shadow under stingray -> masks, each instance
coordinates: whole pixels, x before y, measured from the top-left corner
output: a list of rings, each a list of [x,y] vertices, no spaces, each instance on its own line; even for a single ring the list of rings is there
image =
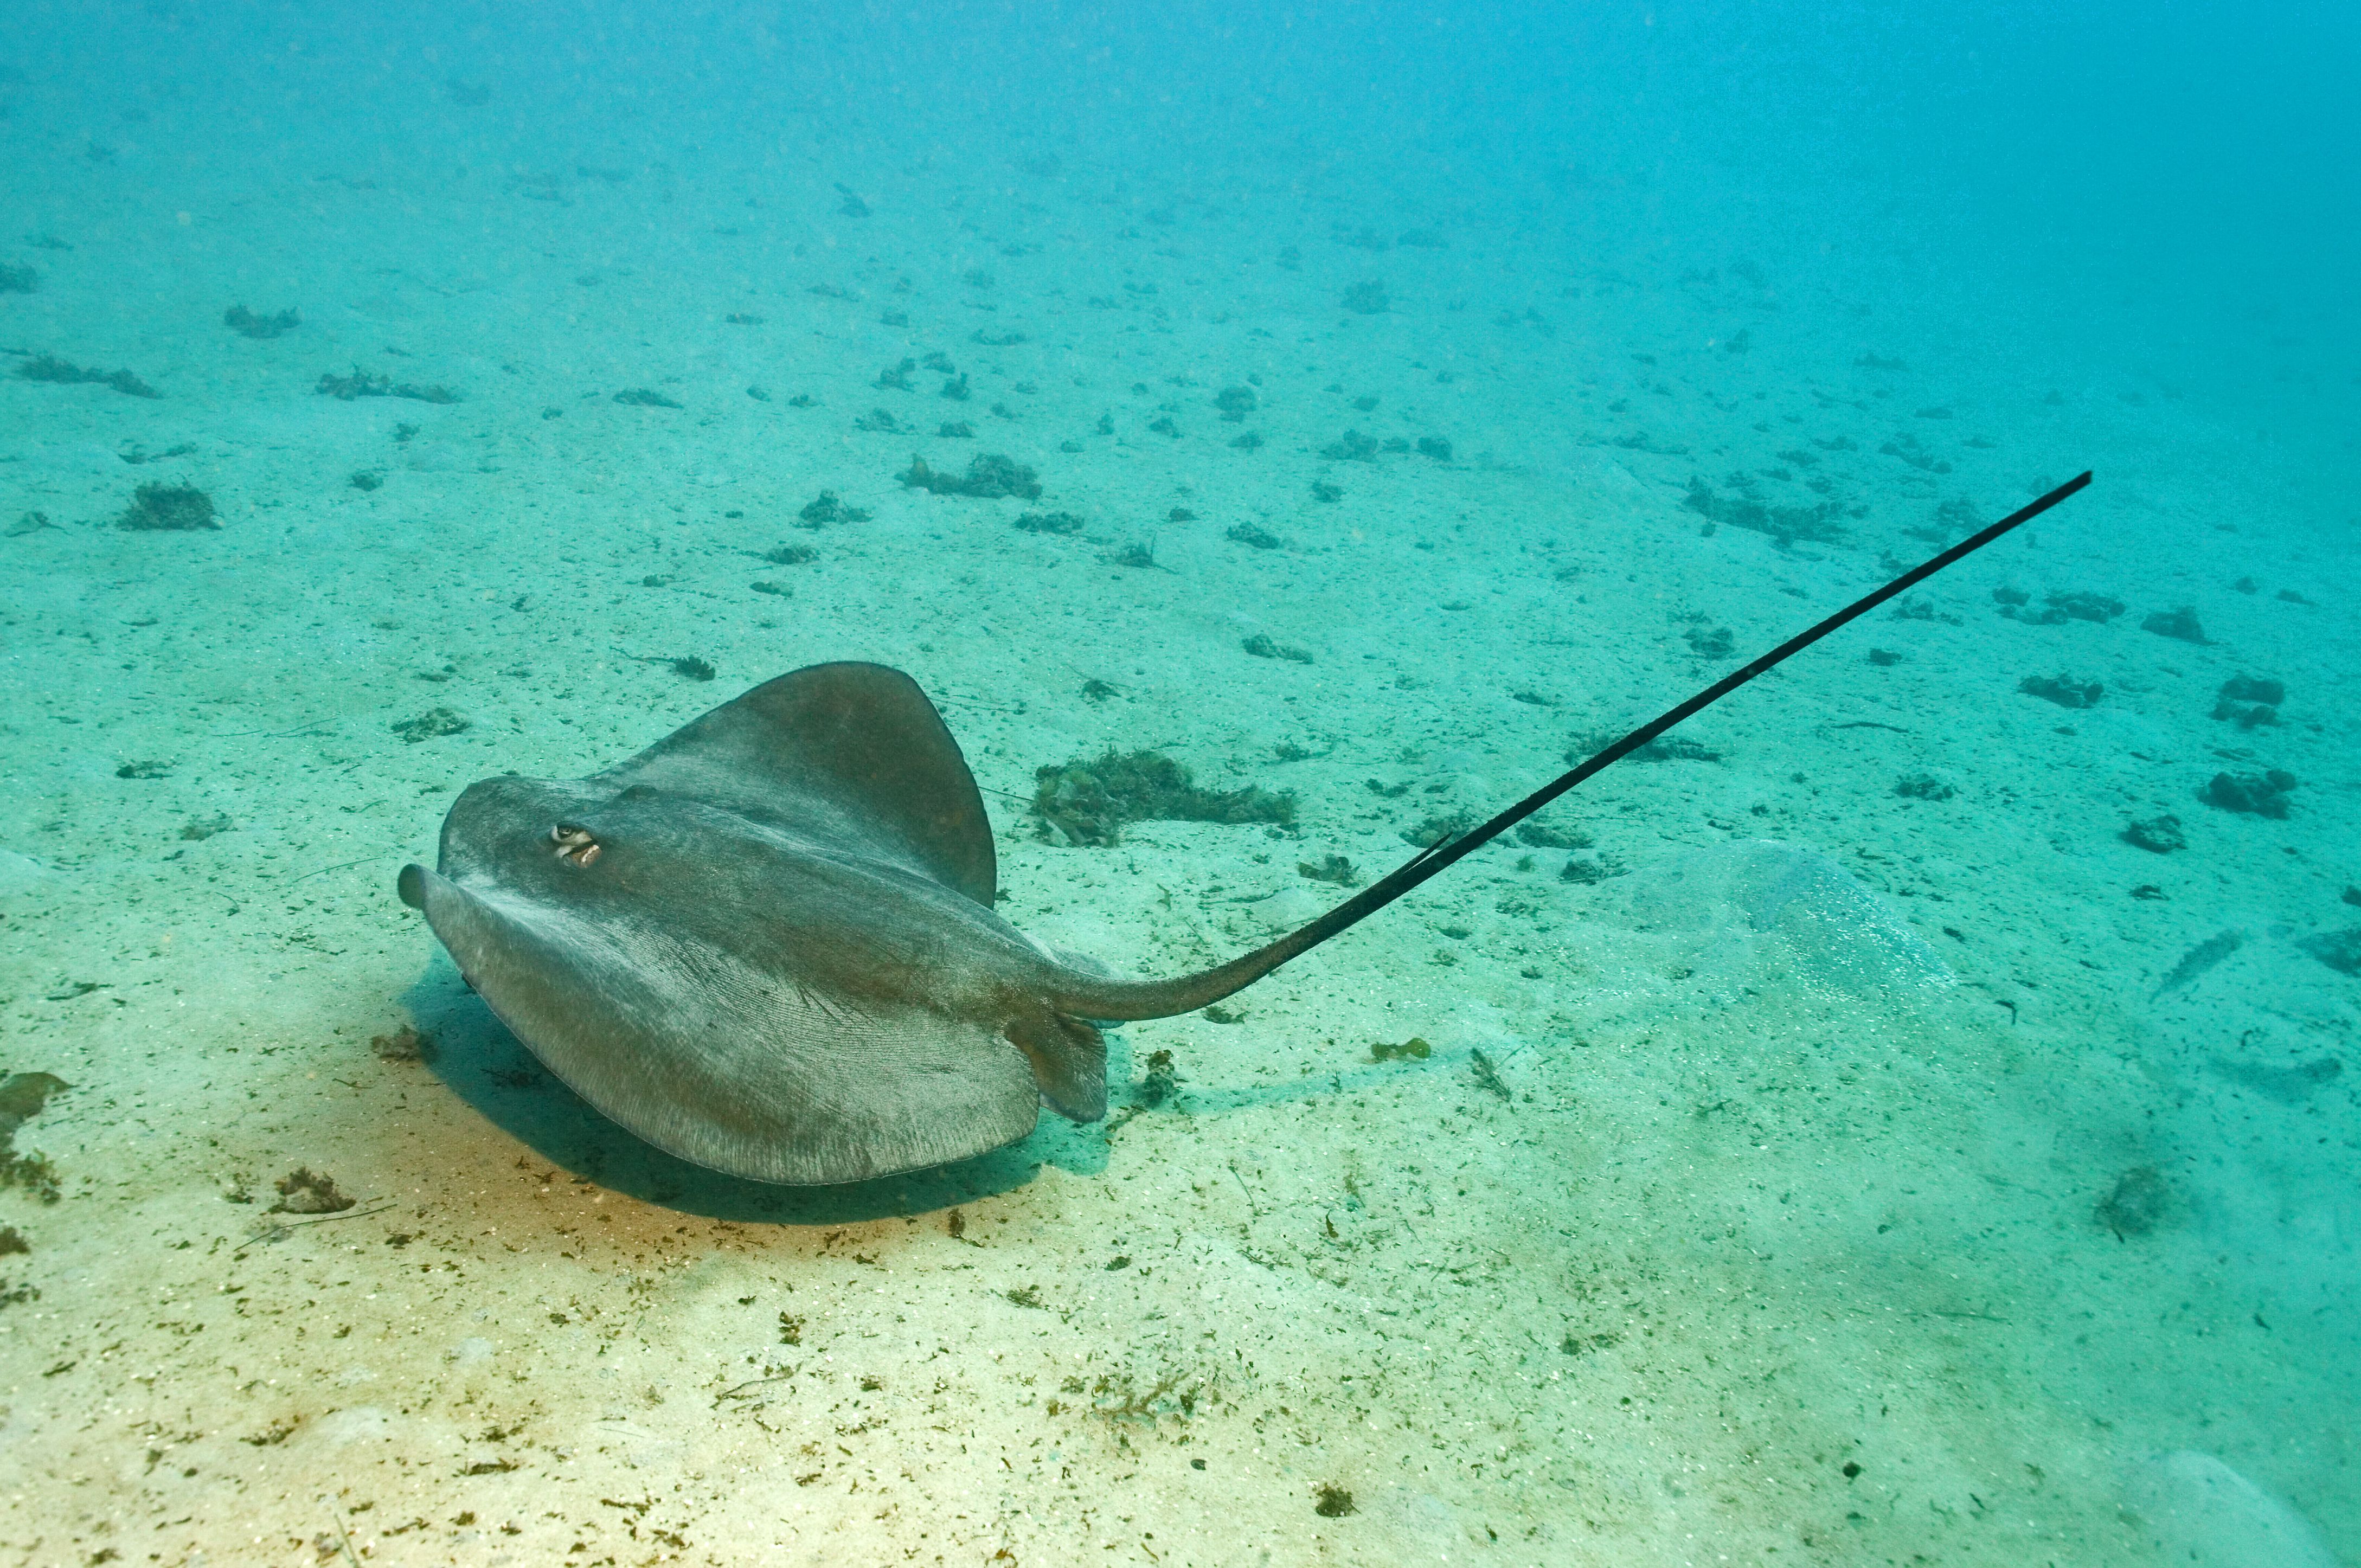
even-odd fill
[[[598,1112],[547,1069],[467,986],[446,956],[439,953],[401,998],[421,1034],[434,1043],[426,1065],[460,1100],[545,1160],[609,1190],[676,1212],[735,1223],[829,1225],[918,1214],[967,1203],[1020,1187],[1044,1164],[1092,1176],[1106,1165],[1105,1125],[1075,1126],[1046,1110],[1033,1133],[1018,1142],[954,1164],[841,1185],[790,1188],[749,1180],[689,1163],[649,1145]]]
[[[734,1223],[825,1226],[917,1215],[964,1205],[1022,1187],[1046,1164],[1084,1177],[1105,1170],[1111,1140],[1136,1114],[1213,1117],[1279,1103],[1306,1102],[1433,1072],[1466,1061],[1466,1053],[1437,1053],[1432,1060],[1372,1070],[1363,1062],[1277,1088],[1189,1089],[1160,1108],[1149,1109],[1135,1096],[1118,1094],[1111,1120],[1078,1126],[1045,1109],[1034,1132],[1018,1142],[963,1161],[854,1183],[818,1187],[785,1187],[747,1180],[685,1161],[651,1146],[600,1113],[544,1068],[467,987],[448,958],[440,951],[401,998],[420,1033],[434,1043],[425,1064],[460,1100],[542,1159],[608,1190],[677,1212]],[[1128,1083],[1129,1052],[1120,1032],[1107,1032],[1109,1083]]]

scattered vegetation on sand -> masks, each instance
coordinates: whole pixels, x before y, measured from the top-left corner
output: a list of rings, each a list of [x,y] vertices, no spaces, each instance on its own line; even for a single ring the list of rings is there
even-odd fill
[[[38,291],[39,276],[32,268],[0,265],[0,293],[30,293]]]
[[[50,354],[43,353],[22,361],[16,368],[19,378],[58,384],[99,384],[127,395],[158,400],[162,395],[130,370],[124,368],[107,371],[83,367]]]
[[[133,500],[117,518],[116,527],[130,531],[188,531],[218,529],[214,505],[209,495],[191,485],[148,482],[137,487]]]
[[[1126,824],[1157,819],[1291,826],[1297,817],[1293,792],[1270,792],[1255,786],[1224,793],[1200,788],[1186,767],[1161,753],[1145,751],[1119,753],[1111,750],[1094,760],[1038,768],[1032,807],[1039,838],[1073,846],[1108,847],[1116,843]]]
[[[905,486],[927,489],[931,494],[992,499],[1013,498],[1038,499],[1043,491],[1034,469],[1000,455],[980,454],[971,459],[964,477],[932,469],[921,456],[914,455],[910,467],[897,477]]]

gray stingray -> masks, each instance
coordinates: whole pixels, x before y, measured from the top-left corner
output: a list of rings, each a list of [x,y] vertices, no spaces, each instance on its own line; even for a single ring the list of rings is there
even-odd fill
[[[875,663],[824,663],[778,677],[710,711],[621,765],[580,780],[484,779],[465,789],[445,820],[436,871],[406,865],[398,883],[488,1005],[552,1071],[605,1115],[671,1155],[743,1178],[788,1185],[845,1182],[959,1160],[1026,1136],[1042,1102],[1080,1122],[1105,1113],[1104,1048],[1096,1023],[1170,1016],[1215,1003],[1403,894],[1575,785],[1791,654],[2081,488],[2086,474],[1708,687],[1468,833],[1433,847],[1302,928],[1222,966],[1169,981],[1126,981],[1033,941],[994,913],[996,858],[982,799],[952,735],[914,680]]]

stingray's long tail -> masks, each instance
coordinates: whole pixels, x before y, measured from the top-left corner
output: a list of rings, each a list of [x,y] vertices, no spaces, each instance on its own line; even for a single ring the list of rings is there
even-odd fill
[[[1216,1003],[1390,904],[1598,773],[1817,641],[2005,534],[2091,484],[2092,474],[2087,470],[2026,506],[1913,568],[1605,747],[1542,788],[1463,835],[1431,845],[1390,873],[1305,926],[1219,967],[1164,981],[1096,981],[1079,976],[1051,1001],[1061,1010],[1087,1018],[1111,1022],[1171,1016]]]

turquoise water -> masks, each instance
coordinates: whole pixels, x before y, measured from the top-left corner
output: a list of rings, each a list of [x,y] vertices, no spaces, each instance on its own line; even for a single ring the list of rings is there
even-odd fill
[[[2339,11],[1193,6],[266,7],[18,4],[0,34],[0,1563],[2320,1563],[2361,1562],[2356,694],[2356,24]],[[774,675],[840,659],[906,670],[944,715],[991,813],[1002,917],[1127,975],[1178,975],[1259,945],[1903,569],[2086,467],[2093,488],[1734,696],[1420,891],[1216,1008],[1109,1031],[1109,1113],[960,1163],[834,1189],[766,1187],[669,1157],[588,1107],[496,1020],[393,886],[473,780],[595,774]],[[1143,751],[1248,804],[1085,830],[1042,772]],[[981,498],[906,482],[991,457],[1034,478]]]

